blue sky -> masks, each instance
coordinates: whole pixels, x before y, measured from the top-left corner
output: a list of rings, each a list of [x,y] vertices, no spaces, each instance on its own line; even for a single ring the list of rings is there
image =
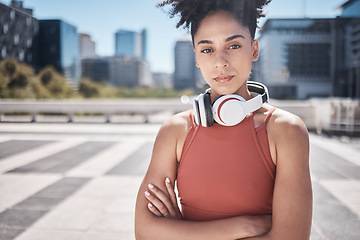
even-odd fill
[[[35,17],[39,19],[61,19],[71,24],[75,25],[80,33],[88,33],[96,43],[96,50],[99,55],[104,56],[112,56],[115,50],[114,41],[114,34],[119,29],[123,29],[139,31],[145,27],[148,31],[148,58],[152,71],[168,72],[171,73],[174,67],[174,56],[173,54],[176,40],[186,34],[185,30],[175,28],[176,23],[176,19],[171,19],[159,9],[155,7],[156,3],[160,0],[54,0],[23,0],[24,7],[33,9]],[[268,13],[267,18],[296,18],[305,16],[304,6],[306,6],[306,16],[319,18],[328,17],[334,17],[340,13],[334,10],[347,0],[273,0],[265,10]],[[0,3],[9,4],[11,0],[0,0]],[[264,23],[263,19],[260,24]]]

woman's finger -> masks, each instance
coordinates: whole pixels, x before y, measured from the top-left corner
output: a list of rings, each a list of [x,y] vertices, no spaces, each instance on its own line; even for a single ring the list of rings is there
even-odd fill
[[[152,184],[149,184],[148,186],[150,191],[165,205],[166,211],[167,212],[163,212],[160,208],[159,210],[164,214],[162,215],[166,215],[168,214],[172,216],[177,216],[176,211],[173,205],[171,200],[167,194],[166,194],[160,189],[156,186]],[[162,206],[160,205],[160,207],[164,207]]]
[[[163,216],[161,212],[154,206],[150,203],[148,203],[148,209],[155,215],[159,217],[162,217]]]
[[[165,180],[165,184],[167,188],[170,198],[171,201],[175,211],[176,211],[176,216],[182,218],[181,212],[180,211],[178,207],[177,197],[174,188],[174,186],[171,181],[170,178],[166,178]]]
[[[174,207],[177,206],[177,201],[176,196],[173,185],[172,184],[170,178],[166,178],[165,182],[166,184],[166,185],[172,204]]]
[[[145,197],[149,200],[150,204],[154,207],[160,212],[160,216],[163,216],[170,212],[169,211],[164,203],[155,196],[150,193],[151,192],[146,191],[145,193]]]

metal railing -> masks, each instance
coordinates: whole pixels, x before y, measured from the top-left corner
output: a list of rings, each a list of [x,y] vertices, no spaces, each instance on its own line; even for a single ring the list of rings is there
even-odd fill
[[[67,115],[68,122],[72,122],[75,114],[100,114],[106,116],[106,122],[111,122],[111,117],[116,114],[129,115],[137,114],[144,115],[147,123],[149,115],[165,112],[170,112],[175,113],[187,110],[192,108],[192,100],[184,104],[178,99],[124,99],[120,100],[25,100],[0,100],[0,122],[1,120],[1,114],[12,113],[26,113],[31,114],[31,121],[36,123],[38,114],[63,114]],[[360,100],[336,99],[314,99],[306,101],[289,101],[275,100],[271,99],[270,104],[295,114],[302,118],[308,129],[316,130],[317,132],[328,131],[332,131],[352,133],[360,133]]]
[[[106,116],[106,122],[111,122],[111,116],[115,114],[131,115],[136,114],[144,115],[147,120],[149,115],[169,111],[175,113],[189,109],[193,106],[190,103],[186,104],[182,103],[179,99],[126,99],[122,100],[28,100],[24,101],[16,100],[4,100],[0,101],[0,114],[11,113],[26,113],[32,116],[31,121],[36,123],[38,114],[66,114],[69,122],[73,122],[74,114],[101,114]]]

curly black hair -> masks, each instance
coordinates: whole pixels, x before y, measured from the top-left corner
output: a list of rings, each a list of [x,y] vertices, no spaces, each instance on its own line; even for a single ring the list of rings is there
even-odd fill
[[[157,4],[157,6],[163,8],[167,6],[171,6],[171,10],[168,13],[171,18],[178,14],[180,15],[180,19],[176,27],[178,28],[182,26],[191,30],[192,39],[194,40],[194,37],[202,20],[210,14],[220,11],[224,11],[229,13],[245,27],[249,28],[252,39],[254,39],[257,26],[258,28],[257,20],[260,18],[265,16],[263,12],[263,7],[272,1],[270,0],[166,0]]]

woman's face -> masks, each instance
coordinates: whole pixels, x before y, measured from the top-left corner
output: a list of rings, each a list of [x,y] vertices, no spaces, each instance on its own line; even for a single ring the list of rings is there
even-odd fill
[[[251,72],[252,61],[258,60],[258,42],[252,39],[248,28],[245,27],[229,14],[225,12],[219,12],[214,14],[210,15],[203,19],[199,26],[198,30],[194,37],[194,49],[196,57],[197,65],[200,68],[205,81],[211,86],[212,100],[222,95],[235,93],[247,98],[247,93],[246,82]]]

